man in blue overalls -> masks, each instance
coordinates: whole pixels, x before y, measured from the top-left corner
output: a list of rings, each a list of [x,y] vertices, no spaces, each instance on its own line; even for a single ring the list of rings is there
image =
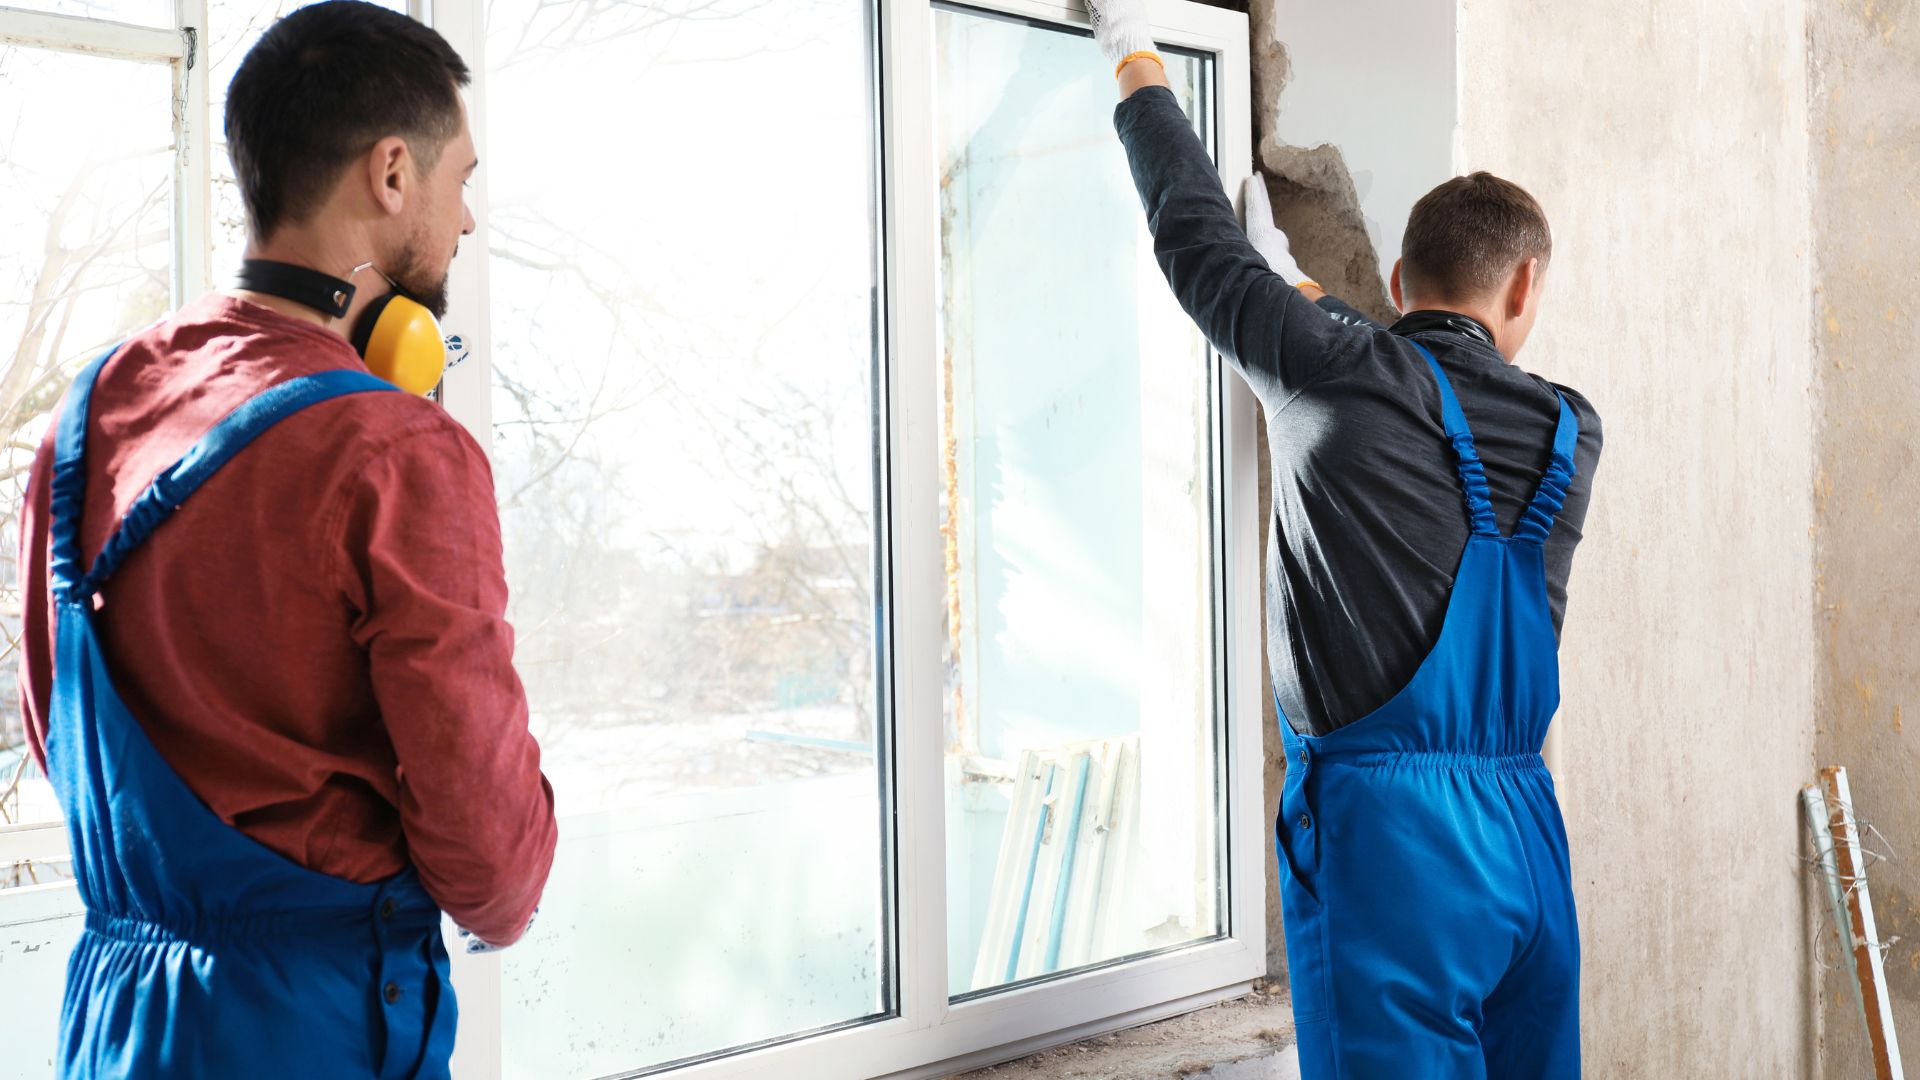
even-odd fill
[[[1244,232],[1204,149],[1166,84],[1143,0],[1093,0],[1096,36],[1121,85],[1116,118],[1163,270],[1182,305],[1262,402],[1271,450],[1274,519],[1267,561],[1269,657],[1288,765],[1275,836],[1300,1061],[1304,1078],[1578,1077],[1578,940],[1565,831],[1540,748],[1558,701],[1557,631],[1601,441],[1598,418],[1583,397],[1511,365],[1533,325],[1552,240],[1539,205],[1519,187],[1482,172],[1443,183],[1413,208],[1391,289],[1404,318],[1383,328],[1323,292],[1300,272],[1267,209],[1264,184],[1250,183]]]
[[[270,28],[240,66],[228,95],[226,131],[250,230],[240,287],[200,298],[98,358],[69,390],[35,465],[23,527],[24,677],[28,726],[64,808],[87,922],[70,960],[61,1016],[59,1075],[92,1078],[446,1078],[457,1019],[441,912],[493,947],[524,933],[552,863],[557,828],[513,659],[498,517],[485,451],[445,410],[372,374],[397,354],[424,357],[424,377],[402,379],[420,392],[437,379],[445,354],[435,322],[458,241],[475,227],[460,192],[477,164],[460,94],[467,67],[431,28],[372,4],[338,0],[302,8]]]

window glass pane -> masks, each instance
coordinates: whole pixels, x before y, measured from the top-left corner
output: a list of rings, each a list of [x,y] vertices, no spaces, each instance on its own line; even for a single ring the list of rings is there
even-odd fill
[[[244,204],[235,181],[224,135],[224,122],[227,91],[236,70],[262,34],[276,21],[313,0],[209,0],[208,19],[211,29],[209,82],[211,127],[214,140],[210,148],[212,181],[210,234],[212,246],[210,269],[214,288],[229,288],[244,253],[247,227]],[[406,0],[368,0],[392,10],[405,12]]]
[[[656,1064],[863,1018],[888,1009],[886,964],[875,569],[875,131],[868,77],[874,27],[864,0],[653,0],[636,4],[495,0],[486,29],[494,452],[521,669],[561,818],[561,845],[540,916],[527,942],[503,953],[505,1063],[508,1076],[595,1075]]]
[[[1221,927],[1217,762],[1211,363],[1206,345],[1178,308],[1156,267],[1124,156],[1113,131],[1114,79],[1086,35],[951,7],[935,14],[937,148],[941,167],[941,287],[950,648],[947,775],[949,990],[956,995],[1210,937]],[[1168,74],[1189,114],[1210,134],[1211,59],[1167,54]]]
[[[175,16],[173,0],[10,0],[5,6],[58,14],[155,27],[170,27],[174,25]]]
[[[77,369],[103,348],[160,317],[170,302],[172,165],[171,72],[170,67],[0,45],[0,167],[0,317],[0,341],[10,352],[0,391],[0,425],[4,425],[4,485],[0,489],[0,628],[6,636],[6,662],[0,664],[0,824],[59,820],[52,791],[28,756],[16,677],[20,600],[17,590],[17,530],[29,467],[52,412]],[[0,864],[0,888],[69,876],[65,861]]]

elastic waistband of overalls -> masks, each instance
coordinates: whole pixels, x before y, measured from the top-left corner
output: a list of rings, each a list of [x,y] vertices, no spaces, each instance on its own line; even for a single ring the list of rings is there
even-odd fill
[[[1499,772],[1519,772],[1545,769],[1544,759],[1537,749],[1515,753],[1501,753],[1485,750],[1390,745],[1396,739],[1343,739],[1342,732],[1354,729],[1343,728],[1324,736],[1301,735],[1282,720],[1281,727],[1285,757],[1289,766],[1327,764],[1366,768],[1408,768],[1459,771]],[[1349,740],[1355,745],[1341,745]]]
[[[1427,769],[1453,771],[1518,772],[1545,769],[1544,757],[1536,752],[1503,755],[1449,751],[1359,749],[1345,750],[1307,747],[1303,742],[1302,747],[1307,749],[1312,763],[1363,768]]]
[[[87,931],[106,938],[143,944],[207,944],[289,936],[312,937],[336,936],[373,939],[378,915],[371,909],[341,909],[275,912],[194,918],[190,920],[157,920],[135,916],[121,916],[88,908],[84,923]],[[396,911],[389,927],[400,931],[438,929],[438,912]]]

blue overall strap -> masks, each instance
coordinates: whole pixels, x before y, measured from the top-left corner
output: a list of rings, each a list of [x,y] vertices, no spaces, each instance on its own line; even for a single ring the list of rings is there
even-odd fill
[[[96,593],[117,568],[209,478],[260,435],[284,419],[312,405],[353,393],[398,390],[391,384],[364,371],[336,370],[290,380],[260,393],[229,414],[195,444],[176,464],[158,476],[133,504],[85,577],[71,586],[70,597],[76,600]]]
[[[1515,539],[1545,544],[1557,514],[1564,504],[1568,488],[1577,472],[1574,457],[1579,431],[1577,418],[1563,395],[1559,395],[1560,411],[1550,461],[1540,480],[1535,494],[1515,530]]]
[[[86,487],[85,440],[92,390],[101,370],[121,346],[116,345],[105,350],[83,370],[72,385],[59,416],[50,486],[50,532],[51,546],[50,585],[55,596],[67,596],[81,579],[82,555],[79,528]]]
[[[1431,368],[1440,394],[1444,429],[1456,452],[1458,470],[1473,534],[1495,537],[1500,536],[1483,464],[1478,454],[1463,412],[1448,380],[1433,354],[1422,344],[1408,340],[1424,356]]]

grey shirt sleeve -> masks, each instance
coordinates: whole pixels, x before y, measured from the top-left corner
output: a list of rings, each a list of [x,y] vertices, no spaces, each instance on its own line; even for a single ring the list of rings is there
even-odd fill
[[[1337,297],[1327,293],[1316,303],[1330,317],[1337,321],[1350,326],[1355,326],[1371,330],[1386,329],[1384,325],[1379,323]]]
[[[1173,94],[1165,87],[1146,87],[1119,104],[1114,119],[1154,240],[1155,256],[1178,301],[1213,346],[1242,374],[1270,414],[1277,411],[1320,374],[1365,331],[1333,318],[1274,273],[1247,238],[1211,160]]]

